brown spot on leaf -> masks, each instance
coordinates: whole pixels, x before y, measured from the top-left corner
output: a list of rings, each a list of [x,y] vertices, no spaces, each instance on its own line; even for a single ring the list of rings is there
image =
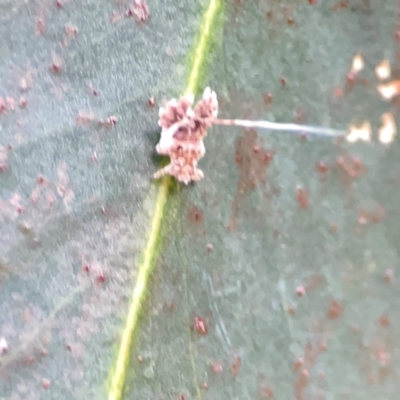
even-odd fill
[[[300,358],[296,360],[294,364],[294,370],[297,371],[304,365],[304,359],[302,358]]]
[[[329,319],[336,319],[342,314],[343,310],[343,308],[337,301],[333,300],[330,305],[327,315]]]
[[[98,275],[96,279],[97,283],[101,284],[105,282],[106,278],[104,272],[101,270]]]
[[[256,186],[265,183],[266,179],[266,170],[273,157],[273,153],[270,151],[263,148],[258,138],[256,130],[248,129],[245,132],[244,136],[238,139],[236,145],[235,159],[239,173],[239,179],[234,200],[232,204],[232,214],[231,219],[228,225],[235,229],[238,213],[248,192],[256,188]]]
[[[269,92],[262,94],[264,102],[267,106],[268,105],[272,102],[273,97],[272,93]]]
[[[201,209],[194,205],[193,205],[189,207],[188,211],[187,216],[189,220],[192,224],[197,225],[201,224],[203,221],[203,212]]]
[[[387,314],[383,314],[380,318],[379,320],[379,324],[383,327],[388,327],[389,325],[389,319]]]
[[[239,372],[241,364],[241,357],[237,355],[235,355],[232,362],[231,361],[230,370],[231,374],[235,377],[239,374]]]
[[[63,66],[63,62],[60,56],[53,54],[53,61],[49,69],[53,74],[60,74],[62,70]]]
[[[296,189],[296,199],[299,205],[302,209],[306,209],[309,205],[309,197],[308,193],[305,189],[300,186],[299,185]]]
[[[359,157],[352,157],[346,154],[338,156],[336,160],[336,164],[341,172],[341,177],[345,182],[356,179],[363,175],[366,171],[366,167],[364,165],[362,161]]]
[[[316,167],[317,172],[324,174],[328,171],[329,167],[328,167],[327,163],[321,160],[322,161],[317,162]]]

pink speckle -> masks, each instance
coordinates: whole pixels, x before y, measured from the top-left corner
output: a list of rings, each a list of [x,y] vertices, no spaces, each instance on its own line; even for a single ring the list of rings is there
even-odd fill
[[[306,294],[306,290],[304,286],[302,285],[300,285],[296,287],[296,294],[300,297],[304,296]]]
[[[198,316],[197,315],[194,319],[194,326],[196,330],[199,334],[203,336],[207,335],[208,331],[208,328],[206,323],[204,319]]]
[[[219,361],[211,364],[211,368],[214,373],[218,375],[218,374],[222,373],[223,369],[223,366],[221,361]]]
[[[50,381],[48,379],[44,379],[43,378],[42,383],[44,389],[49,389],[50,387]]]

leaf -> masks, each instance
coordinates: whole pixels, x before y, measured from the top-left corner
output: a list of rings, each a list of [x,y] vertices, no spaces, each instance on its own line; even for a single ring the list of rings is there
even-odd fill
[[[394,273],[398,263],[398,142],[383,146],[376,137],[382,113],[390,112],[397,118],[396,103],[382,103],[373,69],[385,58],[395,61],[396,2],[368,2],[230,1],[221,12],[219,1],[172,3],[149,1],[151,19],[143,25],[125,17],[111,25],[112,8],[122,15],[127,7],[116,3],[70,0],[57,9],[52,2],[5,4],[0,25],[2,36],[1,90],[6,110],[0,117],[3,165],[0,177],[2,207],[0,277],[3,281],[0,302],[0,336],[6,337],[9,348],[0,358],[0,396],[7,398],[56,398],[163,399],[216,398],[241,399],[347,397],[356,398],[394,398],[398,368],[397,280]],[[369,120],[374,134],[371,142],[345,143],[319,137],[302,138],[294,135],[221,126],[212,128],[205,142],[207,153],[199,163],[206,177],[196,185],[180,186],[168,178],[153,184],[149,180],[159,161],[151,156],[158,138],[157,109],[147,106],[147,99],[154,95],[158,104],[186,90],[199,95],[206,84],[218,93],[220,116],[328,126],[339,129]],[[65,25],[78,27],[65,48],[59,45]],[[349,75],[356,54],[363,56],[364,70]],[[220,12],[225,18],[222,44],[218,43]],[[5,97],[16,98],[17,110],[8,112],[12,102]]]
[[[158,134],[157,109],[147,103],[153,95],[158,105],[175,91],[179,92],[188,73],[186,58],[199,28],[204,4],[190,1],[174,5],[156,1],[150,4],[151,19],[143,24],[125,16],[128,5],[104,1],[70,1],[57,4],[52,1],[27,3],[19,1],[4,3],[1,11],[2,61],[0,65],[2,106],[1,111],[1,170],[1,261],[0,336],[7,341],[8,351],[0,357],[1,377],[0,398],[25,398],[106,398],[109,390],[105,384],[114,365],[140,258],[146,245],[149,224],[152,220],[158,189],[149,179],[157,167],[153,155]]]
[[[299,122],[342,129],[369,120],[373,131],[372,141],[351,143],[313,136],[306,138],[289,134],[213,126],[204,142],[207,152],[199,164],[206,177],[194,186],[181,188],[182,210],[160,258],[152,280],[152,295],[133,354],[126,398],[285,399],[341,398],[395,398],[396,376],[399,368],[397,308],[398,231],[395,220],[399,213],[397,180],[399,144],[396,140],[387,148],[377,138],[381,114],[390,110],[398,117],[395,105],[384,105],[377,92],[374,68],[387,53],[393,61],[393,33],[396,28],[394,1],[381,4],[350,2],[347,8],[335,8],[334,1],[315,4],[265,2],[232,2],[226,7],[223,44],[211,66],[207,84],[218,93],[221,118],[265,119],[280,122]],[[346,76],[351,69],[353,57],[361,53],[366,66],[353,83]],[[294,22],[287,24],[289,10]]]

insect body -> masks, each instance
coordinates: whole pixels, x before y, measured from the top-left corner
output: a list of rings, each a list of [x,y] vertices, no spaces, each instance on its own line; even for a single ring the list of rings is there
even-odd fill
[[[159,117],[159,124],[162,128],[160,141],[156,147],[156,151],[160,154],[170,156],[170,164],[157,172],[153,178],[159,178],[167,174],[174,176],[177,180],[186,184],[192,181],[197,181],[203,178],[204,174],[197,166],[198,161],[204,156],[205,150],[203,139],[207,134],[207,130],[212,124],[211,120],[217,116],[218,110],[218,105],[216,94],[207,87],[202,98],[193,109],[194,95],[183,96],[179,100],[173,99],[164,107],[160,108]]]

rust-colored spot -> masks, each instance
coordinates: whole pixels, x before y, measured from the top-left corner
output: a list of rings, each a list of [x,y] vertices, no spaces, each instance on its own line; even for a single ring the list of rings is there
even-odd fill
[[[237,355],[235,355],[230,367],[230,371],[233,376],[236,377],[239,373],[240,368],[241,364],[241,357]]]
[[[274,395],[274,393],[272,389],[268,387],[266,387],[265,389],[264,387],[264,392],[267,397],[273,397]]]
[[[339,227],[338,228],[337,224],[331,224],[330,228],[333,233],[336,233],[338,231]]]
[[[286,11],[287,17],[287,21],[288,25],[290,25],[294,24],[295,21],[294,20],[293,14],[291,9],[287,8]]]
[[[386,313],[382,315],[379,320],[379,324],[383,327],[388,327],[389,325],[389,319],[387,314]]]
[[[28,102],[25,97],[21,97],[19,101],[19,106],[22,108],[26,108],[28,104]]]
[[[298,203],[302,209],[306,209],[309,205],[309,199],[308,192],[303,188],[299,186],[296,189],[296,199]]]
[[[346,154],[337,157],[336,162],[337,166],[338,166],[343,178],[352,179],[350,180],[356,179],[363,175],[366,171],[366,168],[359,157],[352,157]]]
[[[286,86],[287,82],[286,78],[282,76],[281,78],[280,76],[280,80],[281,86]]]
[[[298,371],[304,364],[304,359],[302,358],[300,358],[296,360],[293,367],[295,371]]]
[[[309,381],[309,375],[308,370],[304,369],[298,374],[297,382],[296,380],[294,389],[295,393],[295,396],[296,400],[305,400],[304,394],[304,390],[307,386]]]
[[[329,319],[336,319],[342,314],[343,310],[342,306],[337,302],[338,301],[333,300],[330,305],[327,315]]]
[[[96,279],[97,283],[101,284],[105,282],[106,278],[104,272],[102,271],[100,271]]]
[[[304,124],[306,120],[306,112],[304,108],[300,107],[296,107],[295,116],[295,122],[299,124]]]
[[[327,164],[323,161],[319,161],[318,163],[317,161],[316,168],[317,172],[322,173],[320,174],[325,174],[328,170],[329,168]]]
[[[264,102],[267,106],[268,105],[272,102],[273,97],[272,93],[269,92],[262,94]]]
[[[199,208],[196,206],[194,205],[190,207],[187,214],[189,221],[194,224],[199,224],[203,222],[203,211]]]
[[[364,208],[360,209],[359,212],[358,216],[357,221],[359,225],[364,226],[368,224],[369,222],[378,223],[382,222],[382,221],[385,217],[385,210],[382,206],[378,205],[371,211],[368,210]]]
[[[244,136],[238,139],[236,145],[235,159],[239,172],[239,179],[234,200],[232,204],[232,215],[228,225],[231,229],[235,229],[239,211],[248,192],[256,188],[256,186],[265,183],[266,179],[266,169],[270,163],[273,157],[273,153],[270,151],[263,148],[262,143],[258,138],[256,130],[249,129],[245,131]]]
[[[154,97],[150,97],[148,100],[148,104],[150,107],[154,107],[156,104],[155,98]]]
[[[91,268],[90,264],[89,264],[85,262],[82,265],[82,270],[86,273],[90,273],[91,269]]]
[[[323,347],[321,344],[325,343],[326,339],[326,333],[324,333],[324,327],[319,325],[316,335],[313,339],[307,342],[306,346],[304,350],[304,357],[298,359],[294,365],[294,368],[297,373],[297,379],[294,385],[294,392],[296,400],[307,400],[308,398],[304,392],[309,383],[310,377],[309,371],[313,369],[319,357],[323,351]]]
[[[4,98],[0,97],[0,115],[8,110],[7,109],[6,103]]]
[[[60,74],[62,70],[63,66],[63,61],[59,55],[53,54],[53,61],[49,69],[53,74]]]
[[[203,336],[206,336],[208,333],[208,328],[205,320],[202,318],[198,316],[197,315],[194,319],[194,327],[199,334]]]
[[[333,5],[332,9],[335,11],[340,9],[347,8],[348,6],[348,0],[339,0],[338,2]]]
[[[36,179],[37,184],[41,185],[45,183],[46,181],[45,177],[42,175],[38,175]]]

